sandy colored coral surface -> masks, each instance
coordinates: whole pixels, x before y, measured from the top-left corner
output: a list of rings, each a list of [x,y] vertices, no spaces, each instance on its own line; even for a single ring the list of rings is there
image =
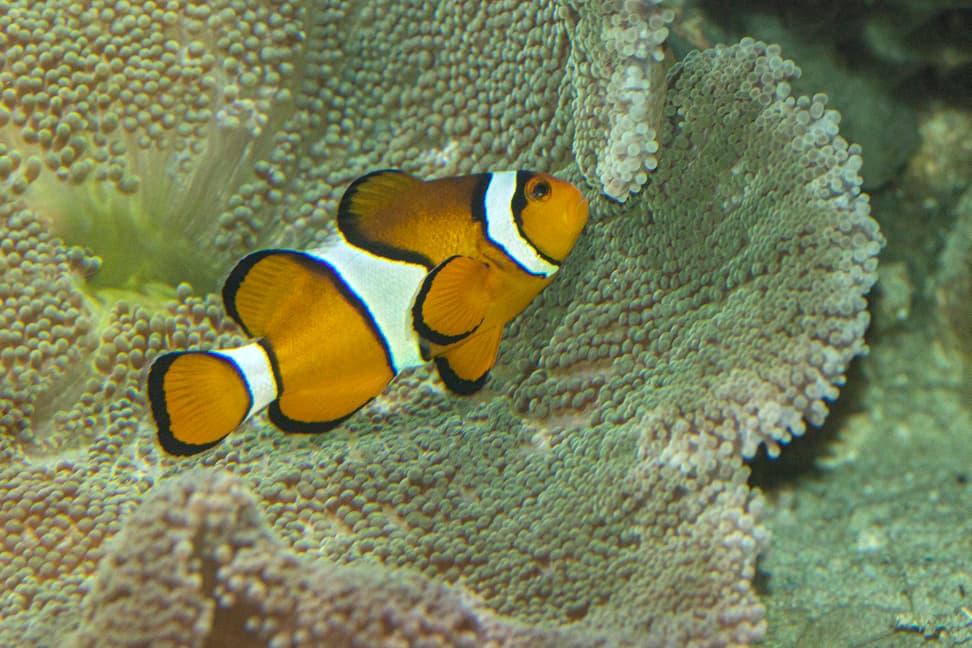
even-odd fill
[[[770,630],[766,643],[776,646],[962,646],[972,641],[972,571],[970,465],[972,434],[970,266],[972,245],[972,151],[967,144],[972,133],[972,112],[941,105],[919,115],[921,144],[895,185],[882,212],[889,243],[875,297],[875,320],[870,336],[871,353],[851,371],[852,384],[819,435],[789,447],[781,463],[758,464],[755,481],[768,492],[767,522],[775,541],[760,563]]]
[[[972,442],[970,265],[972,258],[972,127],[968,5],[961,2],[904,0],[884,4],[829,2],[687,2],[678,33],[694,40],[748,34],[778,41],[801,62],[804,74],[795,88],[824,87],[842,113],[841,132],[864,147],[863,176],[887,241],[871,301],[873,321],[867,336],[871,353],[853,363],[846,387],[823,428],[788,446],[777,461],[757,460],[751,481],[766,493],[765,521],[773,539],[759,564],[758,586],[767,607],[768,632],[764,644],[790,648],[866,646],[885,648],[969,645],[972,640],[972,559],[969,472]]]
[[[972,641],[972,625],[968,597],[972,566],[969,560],[972,511],[969,486],[970,418],[968,397],[959,380],[960,369],[928,335],[916,331],[896,336],[887,346],[877,341],[859,371],[869,373],[872,381],[823,430],[824,437],[811,448],[792,448],[794,457],[786,467],[765,467],[769,500],[767,519],[775,542],[759,564],[766,578],[769,631],[767,643],[774,646],[960,646]],[[780,481],[780,472],[792,475]]]

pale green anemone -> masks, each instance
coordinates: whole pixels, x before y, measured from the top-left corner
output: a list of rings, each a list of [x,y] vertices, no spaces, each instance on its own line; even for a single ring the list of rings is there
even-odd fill
[[[218,2],[207,5],[147,4],[18,0],[7,4],[0,20],[0,191],[43,215],[66,242],[88,248],[105,261],[94,286],[135,287],[148,280],[174,284],[187,279],[206,291],[215,287],[229,260],[257,244],[262,223],[259,207],[273,201],[273,194],[249,186],[249,199],[240,192],[260,174],[259,162],[270,155],[274,135],[295,107],[291,87],[297,83],[294,61],[300,51],[302,27],[293,4]],[[283,181],[264,170],[268,187]]]

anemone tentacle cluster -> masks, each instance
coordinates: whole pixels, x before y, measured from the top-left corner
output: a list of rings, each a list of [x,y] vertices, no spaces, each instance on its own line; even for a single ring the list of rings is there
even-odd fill
[[[514,391],[519,408],[541,419],[571,419],[581,425],[622,424],[676,401],[683,411],[699,408],[690,424],[733,444],[744,456],[751,457],[762,442],[772,453],[804,429],[804,419],[818,426],[827,414],[826,402],[835,398],[849,360],[864,351],[863,334],[870,320],[864,296],[876,279],[877,255],[884,242],[860,186],[861,151],[838,135],[839,113],[826,107],[827,96],[792,97],[789,83],[800,75],[797,66],[781,57],[779,48],[746,39],[737,46],[690,54],[673,72],[661,135],[659,164],[636,207],[595,225],[597,235],[586,237],[593,257],[625,259],[621,264],[572,265],[565,271],[577,275],[564,282],[581,291],[541,352],[539,364]],[[633,227],[642,228],[643,247],[630,250]],[[718,107],[705,102],[706,95],[724,98]]]
[[[426,177],[505,165],[557,169],[570,159],[574,96],[589,121],[599,113],[634,115],[597,124],[599,145],[583,155],[598,170],[593,182],[615,196],[643,184],[644,168],[599,160],[632,149],[631,158],[653,144],[646,103],[659,84],[634,86],[622,79],[642,73],[660,79],[663,42],[672,13],[657,3],[602,2],[595,31],[581,29],[573,46],[560,8],[553,3],[498,1],[487,6],[468,2],[379,4],[336,2],[306,5],[295,0],[250,0],[68,3],[63,0],[13,0],[0,20],[0,184],[44,213],[60,236],[110,259],[97,281],[116,286],[152,280],[189,281],[204,291],[215,288],[223,264],[260,245],[305,245],[325,235],[342,186],[375,167],[400,167]],[[627,72],[619,72],[597,52],[604,42],[628,58]],[[587,50],[600,62],[596,67],[567,63]],[[201,258],[194,250],[198,240],[209,240],[215,253]],[[637,124],[640,139],[635,147],[624,127]],[[606,87],[609,106],[600,105]]]

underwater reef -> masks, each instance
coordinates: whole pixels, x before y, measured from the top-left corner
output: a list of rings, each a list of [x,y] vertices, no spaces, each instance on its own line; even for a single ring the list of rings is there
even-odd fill
[[[763,521],[772,538],[759,559],[756,583],[767,612],[766,645],[803,648],[859,646],[963,646],[972,641],[972,569],[972,488],[969,481],[969,459],[972,455],[972,228],[972,9],[958,0],[895,0],[880,2],[690,0],[684,3],[669,40],[676,53],[750,36],[777,43],[801,65],[802,76],[792,84],[795,94],[825,92],[841,113],[840,134],[863,147],[861,176],[888,243],[880,255],[879,278],[869,297],[872,323],[867,334],[869,353],[851,364],[847,382],[822,428],[790,443],[776,460],[754,459],[749,482],[764,494]]]
[[[766,636],[766,615],[755,585],[757,558],[770,544],[763,496],[749,485],[748,461],[763,447],[769,455],[826,418],[852,359],[866,350],[867,301],[884,241],[861,187],[862,151],[839,135],[839,116],[823,94],[792,92],[801,70],[778,46],[747,38],[674,58],[666,43],[678,15],[662,2],[321,2],[230,0],[212,3],[12,0],[0,18],[0,524],[0,645],[155,646],[486,646],[744,646]],[[585,188],[592,221],[556,281],[512,324],[487,388],[469,399],[447,396],[427,368],[398,377],[378,399],[325,435],[283,435],[259,417],[213,450],[185,460],[168,457],[157,446],[143,388],[149,364],[163,350],[230,346],[244,340],[213,293],[238,256],[261,246],[310,246],[328,237],[342,188],[363,172],[387,166],[432,177],[507,167],[553,171]]]

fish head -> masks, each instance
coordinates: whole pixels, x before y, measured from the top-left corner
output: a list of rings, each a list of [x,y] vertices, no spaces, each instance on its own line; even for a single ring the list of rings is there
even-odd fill
[[[545,173],[535,172],[530,175],[523,188],[525,205],[520,213],[520,219],[523,234],[538,251],[556,262],[562,262],[573,248],[587,221],[588,215],[588,203],[579,189],[571,183]]]

